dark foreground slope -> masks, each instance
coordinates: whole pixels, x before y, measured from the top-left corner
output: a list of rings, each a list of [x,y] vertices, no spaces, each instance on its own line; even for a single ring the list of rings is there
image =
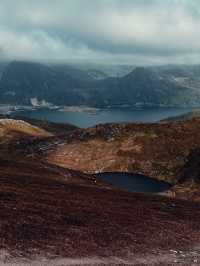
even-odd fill
[[[66,258],[67,263],[59,264],[54,261],[52,265],[79,265],[88,258],[90,262],[83,265],[124,265],[128,262],[132,265],[147,265],[151,259],[151,265],[173,265],[174,260],[180,261],[181,265],[192,265],[186,263],[190,263],[199,256],[198,249],[200,242],[200,209],[198,204],[175,200],[159,196],[128,193],[110,188],[101,184],[96,183],[94,179],[80,173],[77,173],[47,165],[36,167],[31,162],[26,166],[21,162],[0,161],[0,247],[2,261],[6,262],[25,257],[31,259],[40,257],[52,259]],[[69,264],[69,259],[80,259],[78,264]],[[100,261],[96,264],[90,261]],[[2,252],[7,254],[4,258]],[[183,259],[180,254],[185,254]]]

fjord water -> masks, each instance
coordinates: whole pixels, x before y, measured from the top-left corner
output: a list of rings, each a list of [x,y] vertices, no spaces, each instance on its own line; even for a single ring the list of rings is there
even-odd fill
[[[85,112],[80,112],[64,111],[47,109],[27,110],[22,111],[15,113],[15,114],[31,118],[61,123],[69,123],[84,128],[93,126],[97,124],[103,123],[107,123],[114,122],[112,123],[123,122],[142,122],[147,123],[156,122],[166,118],[178,116],[192,111],[192,108],[146,108],[144,109],[106,109],[100,110],[96,112],[91,113]]]
[[[106,173],[101,173],[97,174],[98,177],[103,180],[115,186],[116,187],[127,190],[133,192],[155,193],[163,192],[169,189],[171,186],[168,182],[159,181],[143,175],[132,173],[127,173],[121,172],[123,173],[117,172],[104,172]]]

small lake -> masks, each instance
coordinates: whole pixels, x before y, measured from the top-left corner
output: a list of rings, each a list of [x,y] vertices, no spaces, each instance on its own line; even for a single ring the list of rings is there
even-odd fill
[[[147,123],[156,122],[166,118],[178,116],[192,111],[192,108],[147,108],[143,109],[105,109],[92,113],[84,112],[66,111],[46,109],[28,110],[18,111],[13,114],[24,116],[29,118],[33,118],[42,120],[46,120],[59,123],[68,123],[84,128],[93,126],[97,124],[103,123],[107,123],[114,122],[112,123],[125,122],[142,122]]]
[[[163,192],[169,189],[172,185],[166,182],[156,180],[140,174],[130,173],[110,172],[100,173],[95,175],[98,177],[102,180],[107,182],[113,185],[118,188],[124,189],[133,192],[156,193],[158,193]]]

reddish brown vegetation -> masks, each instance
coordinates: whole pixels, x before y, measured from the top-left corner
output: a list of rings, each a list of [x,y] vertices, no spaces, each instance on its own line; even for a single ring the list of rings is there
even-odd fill
[[[103,165],[104,169],[140,171],[158,178],[168,179],[172,181],[179,179],[183,182],[176,186],[172,194],[180,198],[198,200],[193,191],[200,196],[198,183],[200,155],[198,151],[188,156],[192,148],[198,148],[200,144],[200,123],[198,119],[185,122],[144,125],[140,124],[102,125],[86,130],[69,128],[69,132],[64,135],[59,131],[57,136],[49,137],[28,136],[28,135],[13,131],[0,137],[0,248],[8,251],[15,256],[30,256],[37,254],[74,258],[89,257],[115,257],[128,259],[134,255],[141,257],[146,254],[169,254],[169,249],[188,250],[199,246],[200,240],[200,209],[197,203],[154,195],[136,194],[118,190],[100,181],[96,177],[55,165],[60,164],[77,169],[90,170],[98,170],[99,165]],[[172,265],[162,263],[156,265]],[[49,164],[50,160],[55,164]]]
[[[48,166],[40,165],[36,169],[35,165],[30,164],[26,166],[22,163],[17,163],[5,161],[1,161],[0,176],[0,247],[14,253],[28,255],[35,253],[67,256],[67,257],[96,256],[114,256],[125,257],[133,253],[143,254],[158,250],[167,251],[172,248],[182,249],[192,247],[198,243],[200,236],[200,210],[199,205],[183,201],[170,200],[164,197],[129,193],[111,189],[102,184],[96,185],[93,179],[80,173],[71,172]],[[12,167],[8,171],[8,166]],[[82,184],[78,183],[83,180]]]

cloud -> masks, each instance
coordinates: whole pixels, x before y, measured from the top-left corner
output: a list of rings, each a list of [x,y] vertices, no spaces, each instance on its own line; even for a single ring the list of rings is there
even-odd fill
[[[61,0],[57,1],[53,0],[1,0],[0,5],[0,46],[3,52],[5,58],[13,59],[11,58],[34,60],[47,60],[51,61],[56,60],[68,61],[77,60],[112,62],[119,62],[135,64],[189,63],[198,63],[200,54],[200,43],[197,39],[200,34],[200,4],[198,0],[96,0]]]

